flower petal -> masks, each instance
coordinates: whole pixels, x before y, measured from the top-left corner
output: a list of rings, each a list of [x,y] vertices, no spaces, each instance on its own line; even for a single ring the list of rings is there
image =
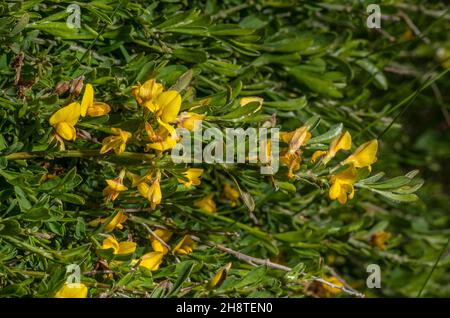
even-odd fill
[[[75,140],[76,138],[76,130],[73,126],[68,123],[65,122],[57,123],[55,128],[59,136],[66,140]]]
[[[135,242],[125,241],[127,242],[121,242],[119,243],[119,247],[117,253],[118,254],[129,254],[133,253],[136,249],[137,245]]]
[[[55,295],[55,298],[86,298],[88,293],[88,289],[87,288],[84,284],[80,283],[65,283]]]
[[[159,267],[162,262],[163,258],[165,254],[161,252],[149,252],[151,253],[144,254],[141,259],[141,261],[139,265],[140,266],[144,267],[151,271],[156,271]]]
[[[87,110],[87,115],[91,117],[96,117],[103,116],[109,113],[111,110],[110,106],[108,104],[101,102],[94,102],[91,107],[90,106]]]
[[[52,126],[54,126],[59,123],[64,122],[65,122],[73,126],[76,124],[80,116],[81,107],[79,103],[75,102],[72,103],[60,109],[51,116],[49,122]]]
[[[159,105],[161,114],[160,113],[161,120],[167,123],[173,122],[176,118],[180,110],[181,104],[181,96],[176,90],[170,90],[160,94],[157,98],[155,102]]]
[[[84,117],[86,116],[86,113],[89,108],[92,107],[94,100],[94,92],[93,88],[91,84],[86,84],[85,90],[83,96],[81,104],[81,116]]]

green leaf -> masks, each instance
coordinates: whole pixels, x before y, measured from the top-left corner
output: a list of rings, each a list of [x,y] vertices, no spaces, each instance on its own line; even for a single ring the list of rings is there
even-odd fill
[[[165,31],[167,32],[183,34],[199,36],[209,36],[208,28],[196,26],[191,26],[193,27],[186,26],[186,27],[166,28]]]
[[[399,176],[382,182],[376,183],[365,183],[367,187],[373,188],[376,189],[390,189],[400,187],[409,183],[412,180],[407,177],[403,176]]]
[[[385,191],[377,190],[374,189],[373,191],[395,202],[414,202],[418,200],[418,196],[414,194],[397,194],[390,192]]]
[[[385,174],[384,172],[380,172],[371,177],[361,180],[358,181],[359,184],[367,184],[374,183],[381,179]]]
[[[294,99],[292,99],[284,101],[270,101],[268,102],[264,101],[264,106],[268,106],[280,110],[288,111],[293,110],[299,110],[303,108],[307,105],[307,102],[306,97],[302,96],[302,97]]]
[[[22,233],[22,230],[20,224],[17,220],[0,220],[0,235],[7,236],[13,236],[18,235]]]
[[[188,69],[186,66],[182,65],[171,65],[165,67],[159,71],[158,75],[156,76],[156,80],[161,81],[168,84],[168,85],[175,84],[179,77],[183,75]]]
[[[64,194],[59,194],[55,196],[63,201],[79,205],[84,205],[85,203],[85,202],[84,198],[78,195],[71,193],[62,193]]]
[[[267,267],[265,266],[261,266],[251,271],[239,281],[234,285],[234,288],[239,289],[247,286],[256,284],[260,282],[264,277],[265,276],[267,271]]]
[[[313,39],[307,38],[288,38],[277,41],[263,44],[262,49],[269,52],[273,52],[292,53],[302,51],[310,47],[314,43]]]
[[[177,265],[178,268],[180,268],[178,272],[177,279],[173,285],[171,289],[168,294],[168,296],[172,296],[176,294],[182,286],[182,285],[189,277],[193,268],[194,268],[195,262],[193,261],[187,261]]]
[[[51,218],[50,209],[47,207],[35,207],[37,208],[32,208],[24,213],[23,215],[23,219],[25,220],[34,221],[45,221]]]
[[[256,102],[252,102],[243,106],[239,107],[227,114],[219,117],[212,116],[208,116],[208,119],[218,120],[229,121],[235,121],[244,118],[253,114],[259,110],[261,106],[260,107],[260,103]]]
[[[424,182],[423,180],[418,180],[417,183],[408,185],[407,186],[403,186],[396,189],[392,189],[391,191],[395,193],[403,194],[407,194],[416,192],[418,190],[423,186]]]
[[[292,183],[286,182],[276,181],[276,187],[277,185],[280,189],[285,190],[289,192],[295,193],[297,191],[296,187]]]
[[[14,28],[11,32],[11,36],[14,36],[20,33],[27,25],[30,17],[28,13],[27,12],[23,14]]]
[[[18,187],[19,186],[14,186],[15,194],[16,192],[16,197],[20,207],[20,210],[24,212],[30,209],[32,205],[31,204],[22,188]]]
[[[220,24],[208,28],[209,33],[213,35],[220,36],[235,36],[248,35],[253,34],[255,30],[251,28],[243,28],[238,25],[232,24]]]
[[[361,59],[354,62],[360,67],[374,77],[376,83],[378,87],[384,90],[387,90],[388,88],[387,80],[385,76],[381,70],[369,60],[367,59]]]
[[[65,22],[49,22],[45,23],[39,24],[34,24],[28,25],[28,27],[42,31],[50,34],[56,37],[59,37],[63,39],[70,40],[90,40],[95,39],[95,35],[90,33],[83,29],[69,28]]]
[[[180,49],[175,49],[172,54],[176,57],[187,62],[194,63],[201,63],[206,62],[207,58],[207,56],[204,50],[193,49],[189,48],[178,48]]]
[[[343,96],[341,92],[334,86],[333,82],[324,79],[318,74],[310,72],[306,72],[300,68],[296,67],[292,67],[287,69],[290,74],[293,75],[296,80],[301,84],[302,84],[311,90],[311,91],[331,97],[338,98],[342,98]]]
[[[91,244],[89,243],[87,244],[81,245],[74,248],[58,251],[57,258],[61,261],[67,264],[75,262],[80,260],[87,256],[87,255],[90,251]]]
[[[325,133],[316,137],[310,139],[308,143],[309,144],[321,143],[325,142],[330,141],[340,135],[343,129],[343,124],[341,123],[332,127]]]
[[[275,238],[281,241],[292,243],[296,243],[303,240],[305,237],[305,232],[303,231],[291,231],[287,232],[279,233],[273,235],[274,237]]]
[[[321,119],[319,115],[315,115],[310,118],[304,123],[304,126],[306,126],[308,131],[312,131],[313,130],[317,127],[320,122]]]

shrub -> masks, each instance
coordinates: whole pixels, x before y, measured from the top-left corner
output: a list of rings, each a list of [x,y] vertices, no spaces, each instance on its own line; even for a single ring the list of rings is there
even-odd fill
[[[382,4],[383,28],[367,29],[365,3],[307,3],[294,1],[231,1],[147,2],[114,1],[81,3],[81,28],[72,28],[65,22],[72,17],[64,2],[28,1],[2,5],[0,72],[1,97],[0,164],[0,283],[2,296],[65,297],[256,297],[415,296],[423,290],[429,296],[446,296],[448,256],[437,258],[448,245],[448,198],[445,178],[449,119],[446,75],[450,53],[445,28],[449,17],[440,4],[425,9],[418,5]],[[255,146],[241,134],[232,149],[247,149],[243,163],[176,162],[172,150],[188,140],[207,154],[224,148],[211,137],[235,129],[269,129],[268,142],[260,139]],[[368,264],[378,264],[383,274],[382,289],[372,289],[366,284]],[[272,174],[263,173],[279,159],[280,167]],[[426,105],[430,115],[422,121],[420,105]],[[183,136],[178,127],[190,131]]]

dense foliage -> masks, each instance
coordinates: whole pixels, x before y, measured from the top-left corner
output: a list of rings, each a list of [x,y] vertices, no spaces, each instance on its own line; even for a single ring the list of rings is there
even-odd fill
[[[381,2],[381,29],[369,29],[366,24],[368,1],[297,1],[293,0],[217,1],[79,1],[82,28],[70,28],[66,23],[72,12],[65,10],[75,1],[1,1],[0,7],[0,296],[64,297],[71,293],[63,285],[75,264],[81,268],[82,295],[87,291],[89,297],[341,297],[368,296],[450,296],[448,243],[450,221],[448,192],[450,124],[448,70],[450,66],[449,15],[444,2],[390,1]],[[204,128],[275,127],[280,129],[281,168],[274,176],[260,174],[261,163],[219,164],[174,164],[169,152],[180,139],[171,130],[178,125],[196,131],[191,119],[202,119]],[[381,266],[381,288],[369,289],[366,284],[368,264]]]

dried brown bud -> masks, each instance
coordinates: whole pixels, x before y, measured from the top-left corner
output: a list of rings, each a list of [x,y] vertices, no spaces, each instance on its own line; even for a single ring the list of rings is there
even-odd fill
[[[84,75],[82,75],[77,78],[73,80],[72,81],[71,83],[70,94],[74,96],[78,96],[83,88]]]
[[[55,94],[60,95],[61,95],[68,91],[69,87],[69,82],[65,81],[61,82],[60,82],[56,85],[54,90]]]

